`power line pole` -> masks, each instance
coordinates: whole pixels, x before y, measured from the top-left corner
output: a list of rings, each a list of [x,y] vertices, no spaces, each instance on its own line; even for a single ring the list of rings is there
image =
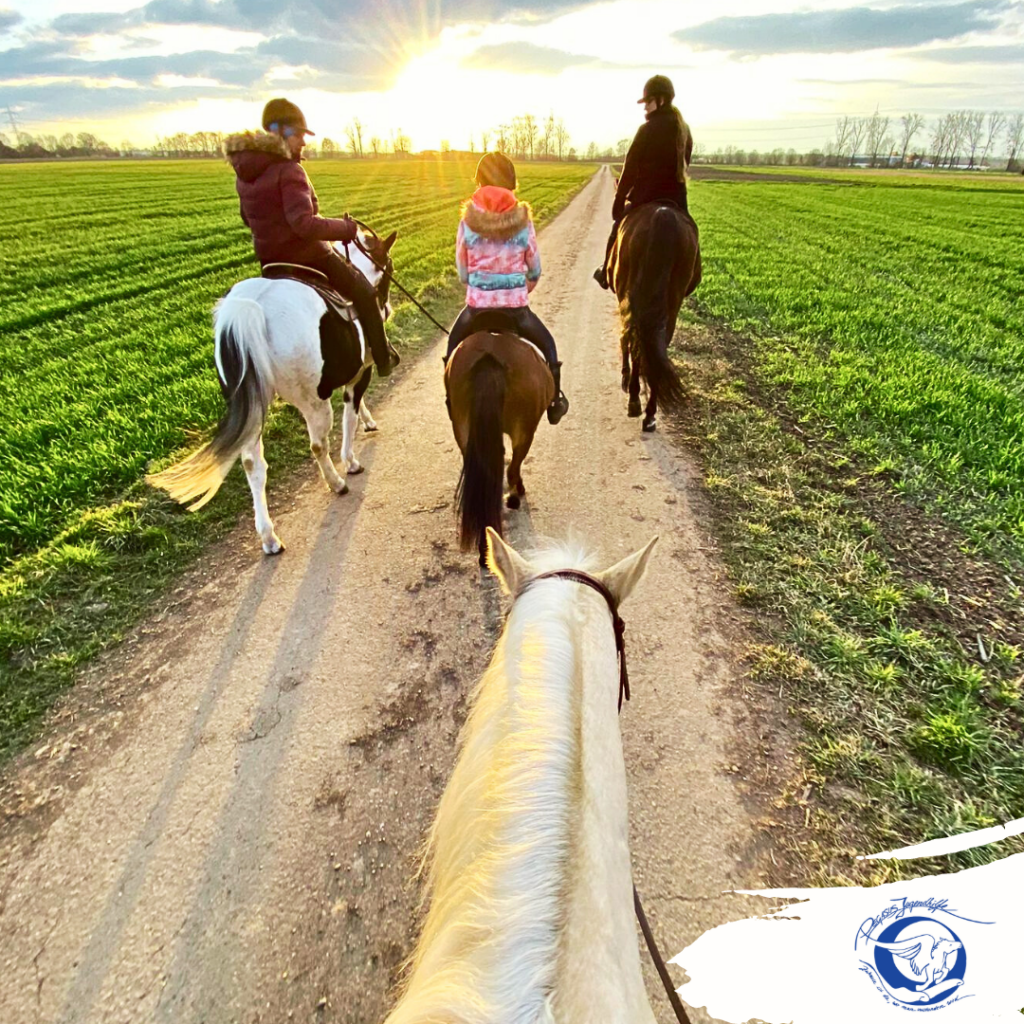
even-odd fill
[[[15,138],[16,145],[20,146],[21,141],[20,134],[15,116],[9,104],[6,109],[11,128]]]

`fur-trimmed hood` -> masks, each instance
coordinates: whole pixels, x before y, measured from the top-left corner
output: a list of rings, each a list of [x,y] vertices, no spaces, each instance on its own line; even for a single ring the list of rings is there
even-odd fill
[[[228,136],[223,145],[224,155],[234,168],[238,177],[244,181],[253,182],[272,164],[293,159],[284,139],[276,134],[259,131],[247,131]]]
[[[527,202],[517,200],[511,191],[491,186],[479,189],[473,197],[463,203],[461,214],[466,226],[479,235],[502,242],[513,237],[527,227],[532,218],[532,210]]]

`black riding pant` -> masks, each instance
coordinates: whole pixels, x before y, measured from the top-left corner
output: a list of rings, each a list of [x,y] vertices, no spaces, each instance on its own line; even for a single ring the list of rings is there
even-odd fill
[[[478,330],[510,330],[537,346],[552,369],[559,362],[554,338],[535,312],[529,306],[509,308],[488,309],[465,306],[451,329],[445,361],[449,358],[460,342]]]
[[[333,288],[353,303],[375,363],[379,366],[388,364],[388,344],[376,292],[365,276],[337,253],[331,253],[320,260],[307,264],[325,274]]]

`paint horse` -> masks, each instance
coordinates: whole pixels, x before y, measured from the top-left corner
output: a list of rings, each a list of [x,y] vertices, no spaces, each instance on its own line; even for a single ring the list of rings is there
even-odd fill
[[[604,596],[576,580],[542,577],[547,571],[587,567],[579,552],[560,546],[526,560],[488,528],[489,566],[515,600],[491,663],[474,691],[457,761],[433,822],[424,866],[430,902],[403,993],[385,1024],[524,1022],[540,1024],[655,1024],[642,978],[635,925],[628,836],[626,777],[617,710],[620,681],[612,616]],[[616,604],[625,600],[643,575],[655,540],[606,571],[592,574]]]
[[[622,361],[621,382],[623,391],[628,393],[628,416],[641,416],[640,389],[641,376],[650,392],[641,429],[648,433],[655,430],[658,404],[670,410],[680,408],[685,396],[680,376],[668,354],[682,300],[696,289],[702,277],[697,226],[686,211],[672,205],[650,203],[635,208],[622,219],[609,261],[608,280],[618,300],[622,330],[620,344]]]
[[[494,331],[481,330],[464,339],[449,359],[445,372],[446,397],[455,437],[464,459],[456,497],[461,548],[465,552],[478,545],[481,566],[485,564],[487,526],[502,532],[502,479],[504,468],[504,435],[509,434],[513,449],[507,475],[509,490],[506,503],[509,509],[518,509],[525,491],[521,469],[540,420],[554,396],[554,380],[541,352],[531,343],[508,331],[500,331],[500,311],[477,315],[481,327],[488,323],[484,316],[493,317]]]
[[[213,498],[236,459],[240,456],[254,500],[256,530],[266,555],[278,554],[284,547],[273,526],[266,500],[267,463],[264,456],[262,436],[266,413],[276,394],[297,408],[306,420],[311,450],[325,483],[340,496],[348,491],[346,475],[361,473],[363,468],[352,454],[357,418],[368,432],[378,429],[362,397],[372,378],[373,358],[357,318],[341,322],[340,336],[321,337],[330,322],[326,301],[312,287],[297,280],[259,278],[240,280],[216,306],[214,314],[214,353],[218,376],[228,407],[211,441],[183,461],[145,479],[152,485],[165,490],[173,498],[197,510]],[[397,233],[381,239],[367,229],[360,229],[359,244],[350,247],[351,262],[374,286],[383,320],[390,316],[389,290],[392,267],[390,252]],[[330,434],[333,424],[332,390],[344,387],[343,439],[340,464],[335,466],[330,454]]]

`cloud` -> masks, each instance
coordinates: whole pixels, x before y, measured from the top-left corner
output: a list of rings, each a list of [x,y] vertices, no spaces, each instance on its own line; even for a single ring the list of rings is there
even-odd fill
[[[1010,64],[1019,66],[1024,65],[1024,43],[1007,45],[950,47],[923,51],[914,54],[916,58],[948,63]]]
[[[4,8],[0,10],[0,33],[6,32],[11,28],[21,22],[23,18],[21,14],[9,9]]]
[[[462,60],[462,66],[528,74],[556,75],[570,66],[595,63],[598,58],[522,42],[512,42],[481,47]]]
[[[951,4],[931,3],[882,9],[865,7],[856,7],[827,11],[802,11],[742,17],[723,17],[672,33],[673,38],[695,48],[721,50],[748,56],[801,52],[838,53],[884,48],[902,48],[958,38],[970,32],[988,30],[998,23],[1000,14],[1014,6],[1007,0],[970,0]]]

